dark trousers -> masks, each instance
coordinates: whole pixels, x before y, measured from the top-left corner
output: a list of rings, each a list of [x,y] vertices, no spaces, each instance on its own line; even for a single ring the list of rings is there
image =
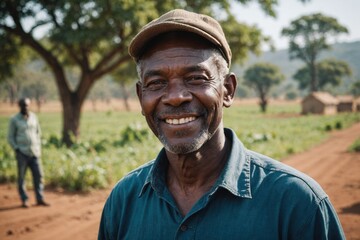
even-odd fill
[[[17,150],[16,155],[18,170],[18,190],[22,201],[24,201],[28,199],[28,197],[26,191],[25,175],[26,175],[27,168],[30,168],[32,174],[33,180],[33,185],[37,201],[41,201],[43,198],[43,183],[42,181],[43,177],[40,158],[32,156],[33,157],[31,157],[24,154]]]

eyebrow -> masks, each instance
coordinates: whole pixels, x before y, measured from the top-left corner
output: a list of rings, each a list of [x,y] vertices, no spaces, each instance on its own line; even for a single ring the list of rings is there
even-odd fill
[[[151,71],[147,71],[144,75],[143,78],[145,79],[152,76],[162,75],[162,72],[164,71],[158,70],[149,70]]]
[[[192,66],[184,67],[185,68],[181,71],[188,72],[203,71],[210,75],[209,71],[205,69],[205,68],[200,65],[196,65]],[[150,70],[146,72],[143,77],[144,79],[153,76],[162,75],[164,71],[162,70]]]

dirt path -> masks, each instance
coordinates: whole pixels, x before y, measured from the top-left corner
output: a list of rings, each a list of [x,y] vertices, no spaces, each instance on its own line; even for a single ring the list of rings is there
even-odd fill
[[[96,239],[100,215],[105,200],[110,190],[94,192],[89,194],[67,194],[51,191],[46,192],[47,200],[52,203],[52,207],[31,207],[27,209],[20,208],[16,187],[12,185],[0,185],[0,239],[45,240],[50,239],[54,240],[73,239],[81,240]],[[348,240],[360,239],[360,153],[346,153],[348,147],[360,134],[360,122],[347,129],[332,133],[331,138],[307,152],[289,157],[283,161],[310,175],[320,183],[328,194],[338,213]],[[33,197],[32,192],[28,195]]]

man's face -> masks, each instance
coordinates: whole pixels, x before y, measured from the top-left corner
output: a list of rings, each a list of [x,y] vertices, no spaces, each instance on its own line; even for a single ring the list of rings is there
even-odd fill
[[[186,154],[200,149],[207,141],[211,141],[213,135],[218,133],[220,124],[222,127],[222,109],[224,102],[224,95],[226,91],[223,79],[226,76],[219,76],[218,69],[214,62],[212,50],[203,47],[203,43],[184,38],[184,39],[175,39],[156,43],[143,57],[141,61],[141,81],[137,86],[137,90],[143,113],[149,126],[168,151],[178,154]]]
[[[21,101],[19,104],[21,114],[26,115],[28,114],[29,110],[30,100],[28,99],[24,99],[26,100]]]

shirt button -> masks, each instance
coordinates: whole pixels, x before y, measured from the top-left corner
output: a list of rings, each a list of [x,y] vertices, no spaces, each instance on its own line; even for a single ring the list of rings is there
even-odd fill
[[[186,225],[182,225],[180,229],[182,230],[180,231],[184,231],[183,232],[187,230],[188,228]]]

